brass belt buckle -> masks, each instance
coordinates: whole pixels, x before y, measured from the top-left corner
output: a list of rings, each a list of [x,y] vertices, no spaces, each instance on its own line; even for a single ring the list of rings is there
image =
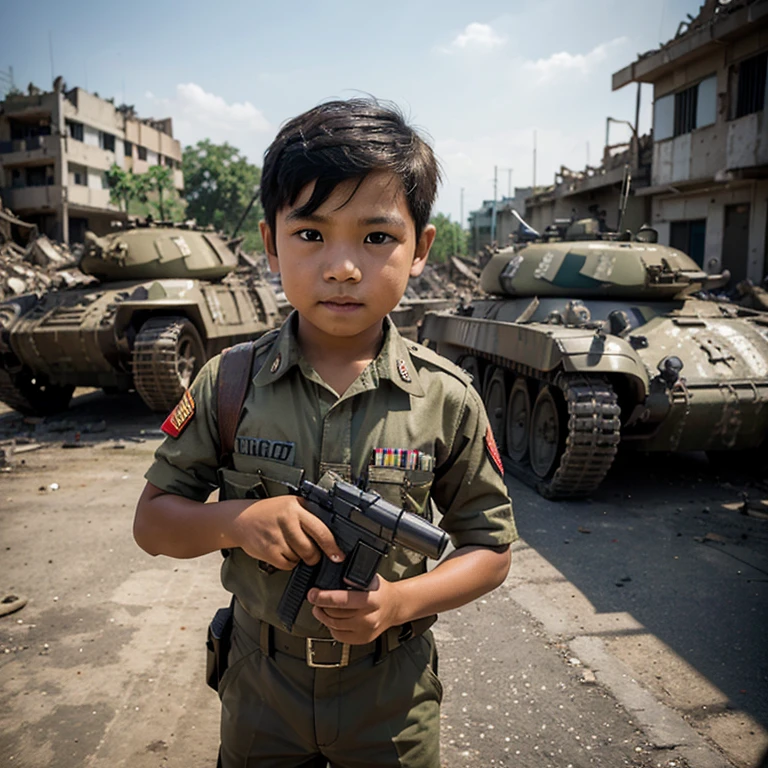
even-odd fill
[[[338,668],[347,666],[349,664],[350,652],[350,645],[345,643],[341,643],[341,659],[337,662],[324,663],[315,661],[315,643],[330,643],[337,646],[339,642],[333,639],[306,637],[306,662],[309,667],[318,668]]]

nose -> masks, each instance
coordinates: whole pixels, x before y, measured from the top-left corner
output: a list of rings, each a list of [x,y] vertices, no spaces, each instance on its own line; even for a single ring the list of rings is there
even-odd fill
[[[360,281],[362,276],[359,261],[349,249],[344,248],[337,250],[330,255],[324,270],[324,280],[332,282],[351,282],[356,283]]]

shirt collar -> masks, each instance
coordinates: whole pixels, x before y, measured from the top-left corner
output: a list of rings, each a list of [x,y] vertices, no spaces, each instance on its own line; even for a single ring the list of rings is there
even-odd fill
[[[423,397],[425,392],[409,350],[416,349],[415,345],[402,337],[391,318],[387,316],[384,321],[384,343],[374,363],[379,377],[389,379],[394,384],[407,393],[419,397]]]
[[[384,319],[384,341],[380,352],[372,363],[380,379],[387,379],[407,393],[422,398],[425,392],[409,350],[416,347],[402,337],[390,317]],[[301,354],[297,339],[298,313],[294,310],[284,322],[261,367],[253,380],[254,386],[266,386],[278,380],[294,366],[300,364]]]
[[[294,309],[284,322],[263,363],[253,380],[253,385],[259,387],[268,385],[278,380],[294,366],[298,364],[301,356],[297,338],[298,314]]]

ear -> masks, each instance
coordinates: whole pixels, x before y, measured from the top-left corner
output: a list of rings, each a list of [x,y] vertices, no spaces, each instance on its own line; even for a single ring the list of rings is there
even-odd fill
[[[259,224],[260,231],[266,254],[267,254],[270,271],[276,274],[280,272],[277,255],[276,245],[272,231],[265,221],[261,220]]]
[[[415,251],[414,257],[409,274],[412,277],[416,277],[421,274],[426,264],[428,256],[436,235],[436,229],[434,225],[429,224],[424,229],[418,240]]]

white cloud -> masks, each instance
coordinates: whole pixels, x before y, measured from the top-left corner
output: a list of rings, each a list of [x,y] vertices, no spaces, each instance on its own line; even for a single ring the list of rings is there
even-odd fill
[[[536,75],[540,83],[551,81],[561,75],[572,73],[580,75],[587,75],[593,71],[597,65],[604,62],[615,50],[628,43],[627,37],[620,37],[606,43],[600,44],[586,54],[572,54],[564,51],[555,53],[545,59],[539,59],[535,61],[528,61],[524,62],[524,68]]]
[[[467,25],[465,29],[455,37],[448,48],[442,48],[443,52],[453,52],[463,50],[488,50],[502,46],[506,43],[506,38],[498,33],[489,25],[475,22],[474,22]]]
[[[176,92],[173,98],[159,98],[149,91],[145,92],[145,98],[152,103],[154,109],[163,111],[163,116],[168,115],[173,119],[174,133],[184,144],[190,144],[208,137],[215,143],[229,142],[241,150],[251,161],[260,164],[260,156],[267,142],[272,136],[274,129],[261,111],[249,101],[230,103],[220,96],[206,91],[197,83],[181,83],[176,86]]]

